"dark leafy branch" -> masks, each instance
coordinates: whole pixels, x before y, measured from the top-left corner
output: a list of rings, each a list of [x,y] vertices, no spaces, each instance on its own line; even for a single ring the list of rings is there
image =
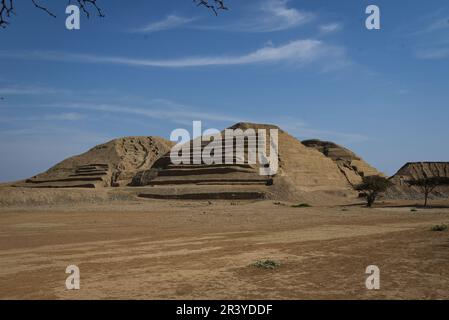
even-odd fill
[[[85,15],[85,16],[89,18],[91,14],[89,11],[93,9],[100,18],[105,16],[101,8],[97,4],[97,0],[69,0],[69,4],[76,4]],[[9,21],[12,14],[15,14],[14,0],[0,0],[0,27],[5,28],[9,25]],[[194,0],[192,1],[198,5],[196,6],[202,6],[208,9],[212,10],[215,15],[218,15],[219,10],[228,10],[225,4],[225,0]],[[38,0],[31,0],[31,2],[34,6],[36,8],[43,11],[52,17],[57,18],[53,11],[49,9]]]

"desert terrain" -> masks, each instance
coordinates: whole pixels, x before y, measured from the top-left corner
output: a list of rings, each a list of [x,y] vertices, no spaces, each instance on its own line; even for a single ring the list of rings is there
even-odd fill
[[[173,143],[160,137],[123,137],[94,147],[84,153],[64,160],[44,172],[23,180],[0,185],[0,299],[449,299],[449,231],[431,231],[434,226],[449,225],[448,188],[436,189],[430,196],[432,208],[422,208],[422,195],[405,182],[414,177],[449,176],[449,163],[408,163],[390,179],[393,184],[373,208],[368,209],[355,188],[367,176],[385,176],[349,149],[328,141],[315,140],[300,141],[274,125],[238,123],[230,129],[279,129],[278,172],[272,176],[260,175],[261,164],[240,163],[249,155],[233,150],[231,163],[173,163],[170,154]],[[65,270],[70,264],[80,268],[80,290],[67,290]],[[366,267],[374,265],[380,268],[380,290],[366,289]],[[204,153],[208,146],[204,141],[197,144],[189,142],[190,158]]]
[[[346,199],[346,205],[315,204],[311,207],[297,208],[290,202],[267,200],[200,200],[196,201],[141,199],[123,191],[116,191],[116,196],[105,195],[101,189],[72,189],[70,200],[54,201],[59,190],[45,189],[33,190],[40,201],[35,204],[28,199],[22,204],[19,198],[20,190],[0,187],[6,198],[16,201],[0,205],[0,299],[449,299],[449,231],[437,232],[430,230],[432,226],[449,222],[449,201],[433,201],[431,209],[415,208],[417,201],[382,200],[372,209],[364,208],[360,199]],[[74,264],[80,268],[81,290],[65,289],[66,267]],[[380,268],[381,290],[367,290],[365,286],[367,265],[376,265]],[[268,258],[281,264],[274,269],[256,268],[253,263]],[[53,200],[45,204],[47,198]]]

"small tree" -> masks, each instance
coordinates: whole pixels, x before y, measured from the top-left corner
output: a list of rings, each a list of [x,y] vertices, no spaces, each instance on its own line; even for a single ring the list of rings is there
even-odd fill
[[[445,177],[440,177],[436,176],[438,177],[430,177],[418,179],[413,179],[406,182],[411,186],[415,186],[419,188],[420,190],[424,195],[424,206],[427,207],[428,203],[428,198],[429,196],[438,186],[449,185],[449,178]]]
[[[368,207],[372,207],[377,198],[380,194],[385,192],[391,185],[392,187],[392,182],[386,178],[379,176],[367,176],[362,178],[362,183],[355,186],[355,190],[362,192],[362,195],[366,198]]]

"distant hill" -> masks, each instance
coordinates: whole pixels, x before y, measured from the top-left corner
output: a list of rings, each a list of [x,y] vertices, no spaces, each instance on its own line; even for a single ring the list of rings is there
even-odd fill
[[[410,187],[407,183],[408,180],[435,177],[445,177],[449,178],[449,162],[409,162],[399,169],[397,173],[389,179],[395,184],[389,191],[387,195],[391,198],[412,199],[420,199],[424,197],[417,187]],[[445,197],[449,197],[449,187],[445,186],[446,187],[439,187],[432,193],[431,197],[436,198]]]

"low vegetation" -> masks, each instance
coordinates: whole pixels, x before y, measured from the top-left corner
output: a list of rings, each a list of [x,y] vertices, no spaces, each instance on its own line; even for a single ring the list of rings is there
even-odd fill
[[[273,260],[268,259],[266,260],[259,260],[251,265],[252,266],[257,268],[273,270],[279,267],[280,266],[280,262]]]
[[[446,231],[448,228],[448,226],[444,224],[440,224],[442,225],[436,225],[431,228],[431,231]]]
[[[292,205],[292,207],[297,208],[307,208],[312,206],[307,203],[299,203],[301,204]]]

